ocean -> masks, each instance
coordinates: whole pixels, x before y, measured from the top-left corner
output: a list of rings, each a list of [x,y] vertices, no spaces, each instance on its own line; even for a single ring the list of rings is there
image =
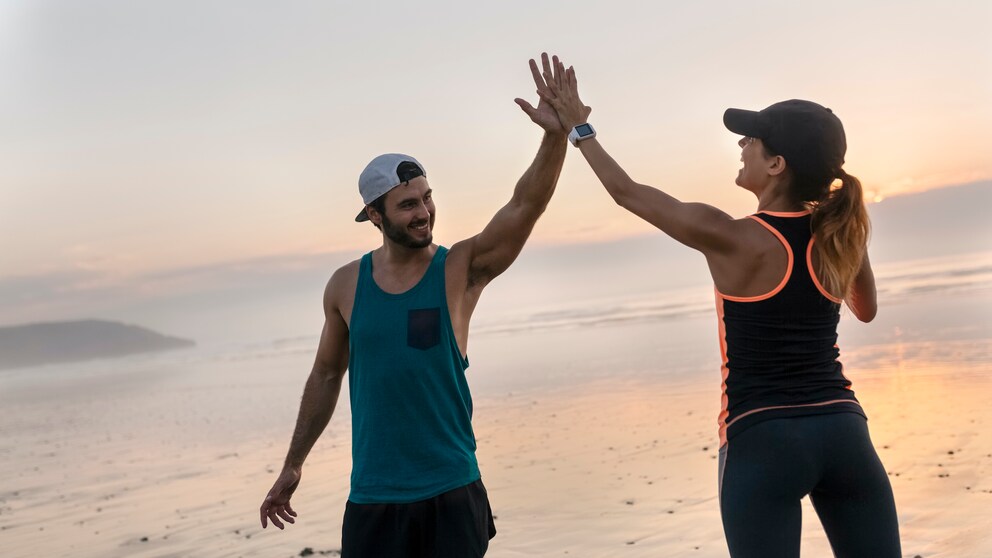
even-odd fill
[[[594,555],[617,556],[681,555],[724,556],[715,492],[716,415],[719,410],[719,367],[713,294],[699,257],[656,261],[635,256],[629,266],[606,266],[576,277],[575,266],[534,267],[507,280],[476,314],[469,347],[469,376],[475,400],[480,463],[491,492],[500,535],[493,542],[492,556]],[[179,351],[73,364],[11,370],[0,373],[0,476],[0,540],[7,556],[295,556],[308,547],[331,556],[337,546],[350,465],[350,420],[345,387],[334,420],[310,457],[296,507],[307,521],[282,533],[258,529],[257,507],[274,478],[289,441],[302,388],[311,365],[319,329],[309,333],[242,342],[225,340]],[[958,456],[969,497],[991,488],[979,473],[990,468],[979,395],[992,382],[992,251],[877,263],[880,309],[877,320],[865,325],[843,313],[839,341],[846,370],[869,413],[875,438],[903,446],[902,453],[879,452],[908,476]],[[977,512],[960,523],[925,517],[931,491],[946,501],[952,493],[928,485],[947,478],[923,473],[906,489],[893,477],[908,542],[921,552],[949,543],[956,557],[992,547],[988,535],[962,535],[988,529],[987,498],[953,504]],[[806,547],[814,550],[826,544],[814,521],[807,521]],[[943,415],[932,422],[906,418],[907,406]],[[946,444],[918,455],[927,428]],[[629,289],[620,280],[632,267],[643,267]],[[681,271],[655,283],[658,267]],[[588,510],[576,514],[565,495],[571,495]]]

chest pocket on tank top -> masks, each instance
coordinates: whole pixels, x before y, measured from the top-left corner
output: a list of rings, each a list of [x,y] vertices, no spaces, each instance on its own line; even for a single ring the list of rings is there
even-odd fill
[[[407,343],[409,347],[424,350],[430,349],[440,343],[440,308],[434,308],[408,310]]]

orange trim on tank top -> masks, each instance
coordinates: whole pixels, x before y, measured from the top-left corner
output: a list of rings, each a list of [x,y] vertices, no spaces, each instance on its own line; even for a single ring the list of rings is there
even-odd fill
[[[720,347],[721,359],[721,410],[718,417],[718,428],[720,443],[721,447],[727,443],[726,431],[727,429],[726,419],[729,414],[729,399],[727,395],[727,380],[729,376],[726,336],[726,329],[724,320],[723,299],[721,294],[714,288],[716,295],[716,306],[718,321],[718,335]]]
[[[737,417],[728,423],[727,426],[728,427],[737,422],[743,418],[753,414],[765,411],[782,409],[801,408],[820,406],[824,406],[843,403],[852,403],[860,407],[860,405],[857,401],[846,399],[841,399],[839,400],[832,400],[823,402],[807,404],[774,406],[755,409],[742,414]]]
[[[802,210],[804,211],[792,212],[787,212],[765,211],[760,211],[757,213],[762,213],[778,217],[799,217],[811,214],[810,210]]]
[[[782,280],[774,289],[766,294],[748,297],[733,296],[724,294],[717,289],[716,291],[718,295],[727,300],[738,302],[755,302],[768,299],[775,295],[784,288],[792,274],[794,262],[794,257],[790,246],[782,234],[768,223],[753,215],[747,217],[753,219],[774,234],[782,244],[786,250],[788,259],[786,271]]]

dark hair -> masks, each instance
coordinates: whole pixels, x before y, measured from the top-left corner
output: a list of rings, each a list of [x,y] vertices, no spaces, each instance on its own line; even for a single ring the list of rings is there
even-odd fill
[[[367,205],[371,207],[377,211],[381,215],[385,215],[385,199],[388,192],[375,199]],[[373,222],[373,224],[376,228],[381,230],[381,226]]]
[[[845,299],[861,267],[870,233],[870,222],[864,202],[862,185],[856,177],[848,174],[841,168],[824,168],[800,171],[789,167],[786,159],[786,167],[789,174],[789,190],[794,202],[802,204],[811,211],[811,227],[815,241],[814,246],[821,258],[821,270],[824,287],[830,292]],[[779,155],[763,143],[766,156],[772,157]]]

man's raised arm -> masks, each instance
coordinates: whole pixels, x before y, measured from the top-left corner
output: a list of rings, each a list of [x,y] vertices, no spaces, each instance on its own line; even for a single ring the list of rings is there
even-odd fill
[[[535,159],[516,184],[512,197],[508,204],[501,208],[481,233],[465,242],[470,251],[469,260],[469,284],[484,285],[507,269],[520,253],[536,222],[545,209],[553,194],[563,163],[567,148],[567,131],[562,126],[553,108],[542,98],[535,109],[527,100],[519,99],[514,100],[529,117],[546,132]],[[538,88],[547,88],[536,63],[531,59],[530,66],[535,83]],[[545,72],[550,73],[554,71],[546,55],[542,59]]]

